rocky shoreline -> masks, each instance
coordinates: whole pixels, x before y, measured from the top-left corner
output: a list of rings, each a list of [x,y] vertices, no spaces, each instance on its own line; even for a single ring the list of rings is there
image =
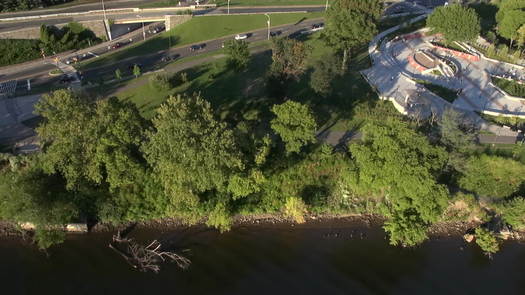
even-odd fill
[[[350,227],[373,228],[380,228],[385,220],[381,216],[364,214],[343,214],[337,215],[333,214],[309,215],[305,217],[306,222],[301,224],[297,224],[286,218],[278,214],[260,214],[258,215],[240,215],[235,217],[232,225],[232,229],[243,227],[269,227],[283,230],[288,229],[301,228],[301,229],[329,227],[333,229]],[[449,237],[462,237],[469,240],[465,237],[469,236],[473,229],[481,225],[480,222],[439,222],[431,226],[428,233],[430,239]],[[190,225],[177,218],[166,218],[136,223],[136,229],[157,230],[163,232],[173,230],[180,230],[195,226],[199,226],[206,227],[204,220],[198,222]],[[18,225],[8,222],[0,221],[0,237],[26,237],[27,231],[23,230]],[[89,232],[96,233],[103,233],[116,232],[124,229],[133,223],[127,223],[118,225],[114,225],[103,223],[99,223],[90,228]],[[525,234],[517,232],[505,233],[503,240],[513,240],[525,242]]]

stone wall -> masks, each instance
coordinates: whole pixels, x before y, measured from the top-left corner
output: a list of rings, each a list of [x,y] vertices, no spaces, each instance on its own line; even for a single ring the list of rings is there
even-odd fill
[[[40,39],[40,27],[31,27],[27,28],[5,32],[0,32],[0,39]],[[105,29],[104,24],[102,20],[96,20],[92,21],[83,21],[79,22],[80,24],[94,32],[97,37],[101,38],[105,37],[107,38]],[[56,27],[61,28],[68,24],[57,24]]]
[[[176,26],[181,24],[191,19],[193,17],[190,15],[167,15],[165,16],[166,20],[165,22],[166,30],[167,31],[175,27]]]

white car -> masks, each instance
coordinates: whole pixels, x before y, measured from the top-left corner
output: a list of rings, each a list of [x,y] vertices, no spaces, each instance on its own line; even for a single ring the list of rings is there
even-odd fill
[[[235,36],[235,40],[240,40],[247,39],[248,37],[248,35],[246,34],[238,34]]]

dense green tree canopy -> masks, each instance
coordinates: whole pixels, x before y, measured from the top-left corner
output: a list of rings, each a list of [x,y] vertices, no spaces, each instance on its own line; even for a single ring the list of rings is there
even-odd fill
[[[315,134],[317,127],[315,119],[309,107],[297,102],[289,100],[282,104],[273,106],[272,111],[277,117],[271,121],[271,127],[282,139],[285,143],[287,152],[290,153],[299,152],[302,146],[315,141]]]
[[[502,0],[499,4],[498,8],[498,12],[496,14],[496,21],[499,23],[504,19],[506,14],[511,11],[518,10],[525,10],[525,0]]]
[[[475,193],[480,196],[498,199],[504,198],[516,193],[525,180],[525,166],[515,160],[494,156],[483,155],[471,157],[467,162],[466,168],[463,176],[459,179],[459,183],[462,188]]]
[[[215,119],[211,106],[208,102],[198,95],[171,97],[159,107],[157,116],[153,120],[154,130],[147,133],[148,141],[143,149],[149,162],[163,185],[166,191],[172,198],[174,202],[194,206],[198,203],[198,198],[197,194],[213,190],[226,193],[230,177],[244,169],[243,155],[239,151],[233,132],[226,124]]]
[[[141,158],[138,154],[139,147],[144,136],[145,123],[134,105],[130,103],[124,103],[112,98],[94,103],[65,90],[59,90],[42,98],[35,107],[37,113],[43,117],[43,123],[36,129],[44,145],[42,156],[43,167],[47,173],[59,173],[64,176],[70,189],[78,186],[81,181],[86,181],[98,184],[108,183],[113,188],[135,182],[133,172],[142,168]]]
[[[442,33],[448,42],[457,41],[468,41],[473,40],[478,37],[481,29],[480,25],[480,21],[478,16],[474,9],[462,6],[458,4],[451,5],[437,7],[427,19],[427,26],[433,29],[434,32],[438,33]]]
[[[478,132],[477,128],[460,113],[452,108],[447,108],[444,112],[439,122],[440,140],[449,150],[460,152],[464,152],[472,147],[475,143],[476,137]]]
[[[345,67],[347,62],[347,56],[349,52],[364,44],[367,44],[377,33],[377,22],[382,12],[382,3],[378,0],[363,1],[361,0],[335,0],[331,5],[327,12],[326,19],[326,27],[323,33],[323,37],[327,44],[338,52],[343,52],[343,57],[342,66]]]
[[[294,39],[284,38],[274,38],[272,41],[272,62],[270,70],[270,74],[284,80],[297,79],[306,69],[306,59],[310,50],[304,43]]]
[[[326,55],[320,60],[314,64],[314,70],[311,75],[310,80],[310,87],[317,93],[323,96],[328,96],[332,91],[332,87],[333,81],[337,76],[340,72],[339,62],[334,55]]]
[[[225,44],[226,51],[228,55],[228,62],[229,66],[236,70],[240,70],[247,67],[250,59],[250,54],[247,41],[242,40],[228,40]]]
[[[498,31],[500,35],[506,38],[511,40],[511,45],[515,39],[519,37],[518,31],[521,26],[525,24],[525,10],[512,10],[507,12],[503,18],[498,24]]]
[[[447,191],[444,186],[437,184],[436,177],[444,166],[446,159],[446,153],[442,148],[431,145],[424,136],[409,128],[407,124],[395,118],[386,118],[381,121],[375,120],[368,123],[364,128],[364,139],[362,144],[353,144],[348,147],[356,163],[357,171],[356,184],[352,186],[358,195],[373,195],[382,197],[387,203],[385,213],[388,218],[384,228],[390,235],[390,242],[395,245],[400,244],[409,246],[417,244],[426,239],[426,231],[429,225],[437,220],[447,203]]]

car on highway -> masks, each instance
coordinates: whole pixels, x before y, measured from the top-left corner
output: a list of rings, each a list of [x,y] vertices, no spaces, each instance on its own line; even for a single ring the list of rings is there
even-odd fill
[[[312,25],[310,32],[311,30],[311,32],[315,32],[321,30],[325,29],[324,28],[324,23],[319,23]]]
[[[203,44],[199,44],[190,46],[190,51],[199,51],[204,49],[206,45],[205,43],[201,43]]]
[[[271,31],[270,34],[271,37],[276,37],[282,34],[282,31],[278,30],[276,31]]]
[[[168,62],[173,61],[179,58],[180,56],[180,54],[175,54],[171,56],[166,56],[161,59],[162,62]]]
[[[243,40],[248,38],[248,35],[246,34],[238,34],[234,37],[236,41],[237,40]]]

